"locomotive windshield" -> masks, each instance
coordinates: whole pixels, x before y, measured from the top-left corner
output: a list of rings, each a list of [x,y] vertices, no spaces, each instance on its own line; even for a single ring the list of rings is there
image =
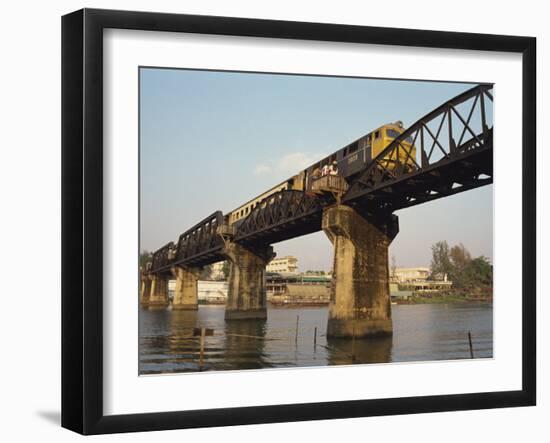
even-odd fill
[[[389,128],[386,131],[387,137],[396,138],[400,135],[401,135],[401,133],[393,129]],[[412,137],[408,136],[404,141],[411,144],[413,143]]]
[[[389,128],[388,128],[386,132],[388,137],[395,138],[397,138],[400,134],[399,132],[393,129]]]

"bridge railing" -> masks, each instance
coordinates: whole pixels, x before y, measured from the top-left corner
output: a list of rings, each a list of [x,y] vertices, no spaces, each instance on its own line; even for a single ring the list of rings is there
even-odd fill
[[[217,227],[223,225],[223,215],[221,211],[216,211],[179,236],[175,255],[174,264],[178,264],[192,261],[202,255],[208,254],[220,250],[223,246],[223,240],[217,232]]]
[[[192,264],[201,263],[201,259],[206,259],[205,257],[221,250],[223,246],[223,241],[216,231],[217,227],[223,224],[223,215],[221,211],[217,211],[212,214],[179,236],[177,244],[170,242],[165,245],[153,253],[151,265],[148,272],[157,273],[168,272],[172,266],[180,264]]]
[[[268,197],[256,206],[238,227],[235,237],[235,241],[241,242],[252,238],[257,239],[263,236],[267,236],[270,232],[281,229],[284,225],[293,225],[295,228],[299,223],[307,221],[307,218],[322,211],[321,198],[315,196],[302,191],[292,190],[284,190]]]
[[[469,151],[482,149],[492,143],[492,106],[493,97],[491,93],[492,85],[479,85],[453,98],[424,116],[396,138],[368,165],[354,182],[343,198],[343,202],[349,202],[376,188],[382,187],[399,178],[446,162],[450,162],[461,156],[466,155]]]
[[[175,250],[175,246],[173,242],[170,242],[165,245],[157,250],[153,254],[151,265],[148,272],[156,272],[170,265],[174,257]]]

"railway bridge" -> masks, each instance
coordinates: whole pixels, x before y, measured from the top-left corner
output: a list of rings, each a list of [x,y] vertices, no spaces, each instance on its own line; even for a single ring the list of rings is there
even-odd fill
[[[334,176],[324,176],[309,190],[283,190],[268,196],[237,223],[230,224],[220,210],[215,212],[181,234],[176,242],[170,242],[154,252],[150,268],[141,272],[141,303],[145,306],[168,306],[168,279],[176,279],[173,309],[197,309],[197,281],[202,266],[228,259],[230,266],[228,298],[225,315],[226,320],[265,319],[267,314],[264,282],[265,266],[274,256],[271,244],[322,230],[326,233],[334,248],[333,274],[327,330],[328,337],[360,337],[393,333],[389,290],[388,247],[399,231],[398,218],[394,211],[489,184],[493,182],[493,125],[487,108],[493,100],[491,85],[478,85],[440,105],[401,133],[379,154],[350,179]]]

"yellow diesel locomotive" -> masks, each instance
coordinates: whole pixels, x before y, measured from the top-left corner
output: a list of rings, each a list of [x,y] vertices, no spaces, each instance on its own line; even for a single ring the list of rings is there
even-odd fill
[[[356,140],[283,182],[280,183],[258,196],[235,209],[226,215],[227,222],[231,225],[247,217],[254,208],[268,197],[283,190],[289,190],[311,191],[312,183],[329,168],[335,169],[338,175],[349,181],[374,159],[396,138],[404,132],[402,121],[397,122],[384,125]],[[400,143],[403,149],[399,150],[400,163],[405,165],[411,169],[415,168],[416,150],[412,140],[409,136]],[[395,167],[397,151],[393,151],[384,159],[386,168],[391,169]]]

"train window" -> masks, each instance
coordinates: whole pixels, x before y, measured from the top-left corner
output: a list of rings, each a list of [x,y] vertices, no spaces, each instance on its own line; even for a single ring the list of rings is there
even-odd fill
[[[380,131],[376,131],[374,135],[375,140],[376,139],[380,137]]]
[[[394,129],[388,128],[386,131],[387,137],[396,138],[400,135],[400,133]]]
[[[358,143],[356,142],[354,143],[353,144],[349,146],[348,153],[350,154],[356,151],[357,151],[358,147]]]

